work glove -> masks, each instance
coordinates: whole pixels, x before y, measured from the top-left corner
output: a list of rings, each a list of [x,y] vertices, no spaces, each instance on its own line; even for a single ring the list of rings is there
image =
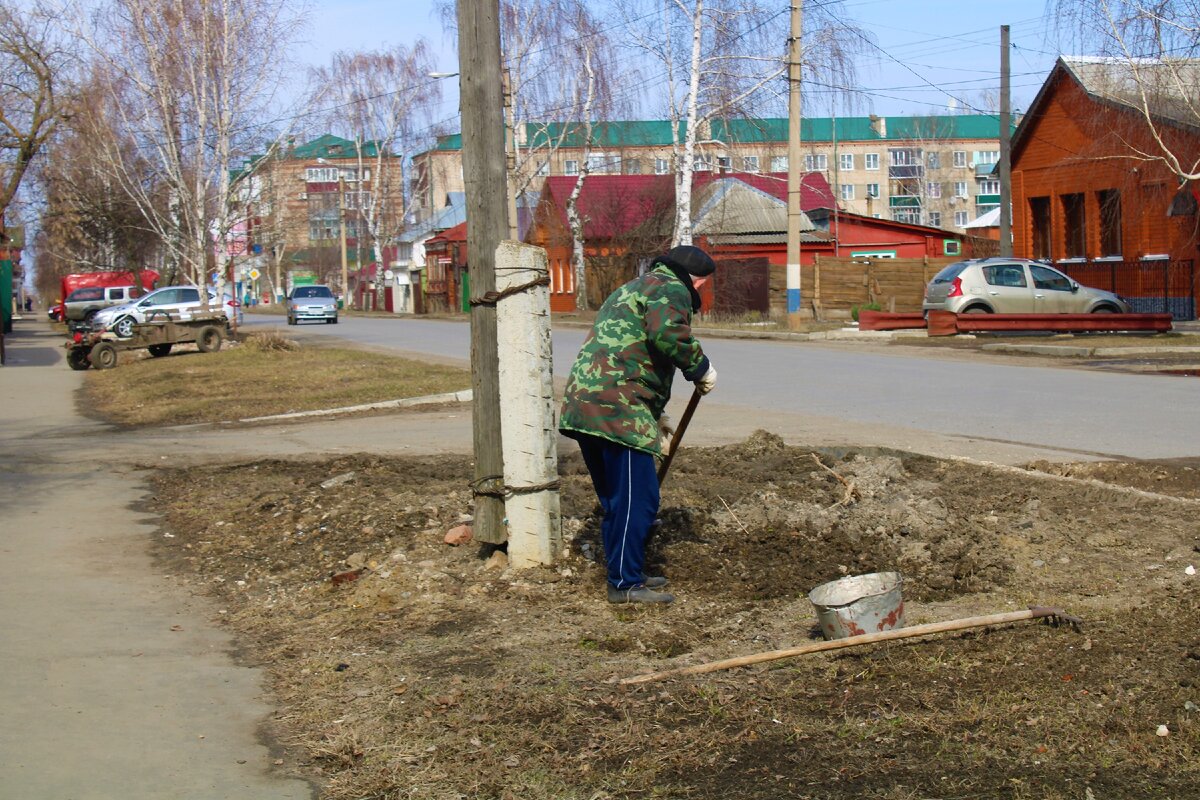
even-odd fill
[[[717,373],[714,367],[710,365],[704,375],[694,383],[701,395],[707,394],[714,389],[717,381]]]
[[[667,413],[663,412],[658,420],[658,426],[660,437],[660,449],[665,454],[669,453],[674,435],[676,430],[674,423]]]

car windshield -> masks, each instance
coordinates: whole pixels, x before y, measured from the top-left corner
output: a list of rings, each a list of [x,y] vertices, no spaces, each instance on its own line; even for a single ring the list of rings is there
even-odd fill
[[[932,284],[947,283],[952,282],[967,266],[967,262],[957,262],[947,266],[937,273],[932,280]]]
[[[94,288],[81,288],[74,291],[69,295],[66,302],[74,302],[90,300],[99,300],[103,298],[104,289],[98,287]]]
[[[331,291],[328,287],[320,286],[305,286],[294,289],[293,298],[300,299],[318,298],[331,299],[333,296]]]

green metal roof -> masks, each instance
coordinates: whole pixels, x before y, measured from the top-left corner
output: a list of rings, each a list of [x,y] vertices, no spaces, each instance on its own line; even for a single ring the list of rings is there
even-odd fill
[[[357,159],[358,155],[354,141],[338,137],[331,134],[325,134],[309,142],[295,146],[289,157],[297,159],[313,159],[317,158],[334,159]],[[375,157],[377,153],[377,143],[373,141],[364,141],[362,147],[362,157]]]
[[[881,136],[869,117],[819,117],[802,119],[801,137],[804,142],[862,141],[898,141],[952,139],[999,139],[999,121],[997,115],[880,116],[885,136]],[[635,146],[669,146],[672,141],[670,122],[664,120],[597,122],[593,127],[593,146],[606,147]],[[711,124],[712,138],[725,143],[787,142],[788,119],[782,118],[714,120]],[[582,126],[577,123],[525,123],[525,141],[538,145],[557,140],[566,126],[568,131],[563,141],[565,147],[579,147],[582,143]],[[444,151],[462,150],[462,134],[438,136],[436,149]],[[682,121],[679,125],[680,140],[687,127]]]
[[[862,141],[898,141],[952,139],[998,139],[1000,130],[998,117],[993,115],[878,116],[879,122],[873,125],[871,117],[828,117],[804,118],[801,122],[801,138],[803,142]],[[712,138],[728,143],[787,142],[788,120],[779,118],[716,120],[712,124]]]

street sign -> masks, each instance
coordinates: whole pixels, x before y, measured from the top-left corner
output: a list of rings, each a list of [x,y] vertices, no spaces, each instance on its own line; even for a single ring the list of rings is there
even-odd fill
[[[250,280],[258,280],[261,274],[259,270],[253,268],[248,272]]]

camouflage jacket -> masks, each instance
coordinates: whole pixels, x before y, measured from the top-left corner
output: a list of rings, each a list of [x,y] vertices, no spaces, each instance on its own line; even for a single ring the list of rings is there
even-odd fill
[[[696,381],[708,370],[709,362],[691,331],[691,297],[687,286],[666,267],[656,263],[654,270],[621,286],[609,296],[598,312],[596,320],[578,355],[568,380],[558,428],[566,435],[586,433],[655,455],[660,453],[658,421],[670,397],[675,368],[681,369],[688,380]]]

